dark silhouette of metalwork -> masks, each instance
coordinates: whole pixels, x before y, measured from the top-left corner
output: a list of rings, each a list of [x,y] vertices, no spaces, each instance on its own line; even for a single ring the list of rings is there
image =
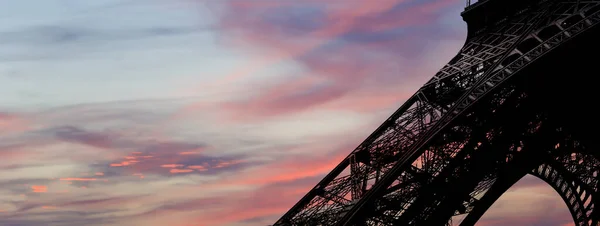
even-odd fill
[[[468,1],[462,16],[469,28],[466,42],[458,54],[409,99],[347,157],[274,224],[277,225],[418,225],[423,226],[450,225],[454,216],[463,215],[461,226],[474,225],[491,205],[509,188],[525,175],[530,174],[542,179],[552,186],[567,204],[577,226],[600,226],[600,209],[594,207],[600,204],[600,153],[598,142],[599,117],[594,114],[600,89],[597,83],[600,47],[600,0],[481,0],[472,4]]]

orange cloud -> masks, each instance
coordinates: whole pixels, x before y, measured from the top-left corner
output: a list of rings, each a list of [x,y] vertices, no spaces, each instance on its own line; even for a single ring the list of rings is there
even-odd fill
[[[229,166],[238,164],[244,162],[240,160],[234,160],[232,161],[220,161],[212,168],[223,168]]]
[[[300,179],[305,178],[323,175],[330,171],[341,162],[342,159],[346,157],[349,153],[341,153],[336,156],[331,156],[312,159],[313,160],[298,161],[298,159],[292,159],[271,165],[266,168],[261,168],[257,170],[256,174],[262,177],[242,179],[236,182],[242,184],[268,184],[282,182],[288,182]]]
[[[167,137],[163,137],[164,140],[154,139],[148,142],[148,144],[140,143],[139,145],[143,147],[151,147],[147,149],[154,150],[142,156],[143,153],[139,152],[133,155],[123,157],[126,161],[110,164],[111,167],[116,167],[131,166],[123,169],[126,173],[161,173],[160,168],[180,168],[186,165],[178,163],[197,157],[192,155],[200,154],[205,148],[192,143],[186,143],[170,142]],[[170,173],[184,173],[185,170],[181,171],[175,171]],[[200,158],[202,156],[196,156]]]
[[[47,186],[39,185],[35,185],[31,186],[31,188],[34,193],[43,193],[47,192],[48,189]]]
[[[159,167],[166,168],[176,168],[184,166],[180,164],[164,164],[166,165],[162,165]]]
[[[204,166],[200,165],[193,165],[186,167],[190,169],[195,169],[199,171],[205,171],[208,169]]]
[[[119,163],[113,163],[109,165],[112,167],[120,167],[127,166],[132,164],[132,162],[128,161],[124,161]]]

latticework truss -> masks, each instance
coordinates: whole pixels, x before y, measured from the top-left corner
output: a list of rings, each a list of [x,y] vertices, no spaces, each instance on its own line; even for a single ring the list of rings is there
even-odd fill
[[[409,99],[373,133],[281,218],[276,225],[446,225],[455,215],[466,215],[461,225],[473,225],[497,198],[513,184],[528,173],[538,177],[550,184],[566,202],[577,225],[600,225],[600,210],[593,210],[600,198],[598,181],[599,159],[588,139],[584,142],[565,118],[578,116],[554,110],[557,106],[548,101],[548,94],[557,93],[547,87],[562,85],[560,79],[543,77],[565,68],[543,65],[566,61],[581,68],[592,65],[594,61],[582,61],[581,52],[599,50],[600,1],[552,0],[532,0],[474,31],[470,31],[466,43],[457,55]],[[570,98],[580,98],[581,94],[575,94],[579,88],[564,94]],[[596,44],[597,50],[585,45]],[[581,73],[590,73],[580,68]]]

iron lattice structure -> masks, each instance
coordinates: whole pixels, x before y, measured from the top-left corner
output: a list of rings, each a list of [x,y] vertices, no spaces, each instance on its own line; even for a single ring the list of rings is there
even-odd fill
[[[469,28],[466,42],[458,54],[411,97],[361,144],[284,215],[274,225],[331,225],[449,225],[453,216],[464,215],[461,225],[474,225],[483,214],[504,192],[525,175],[530,174],[540,178],[553,187],[567,204],[577,226],[600,226],[600,209],[594,207],[600,204],[600,154],[596,140],[600,124],[597,116],[588,116],[593,112],[598,88],[595,83],[600,45],[600,0],[482,0],[468,6],[462,14]]]

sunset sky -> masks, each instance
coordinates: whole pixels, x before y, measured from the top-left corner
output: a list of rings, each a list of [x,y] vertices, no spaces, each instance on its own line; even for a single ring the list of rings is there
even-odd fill
[[[0,173],[0,226],[95,226],[248,226],[272,224],[453,56],[464,43],[467,27],[459,15],[465,5],[463,0],[66,0],[0,0]],[[551,188],[536,178],[526,177],[501,198],[478,224],[483,226],[512,225],[557,226],[570,225],[572,220],[565,204]]]

